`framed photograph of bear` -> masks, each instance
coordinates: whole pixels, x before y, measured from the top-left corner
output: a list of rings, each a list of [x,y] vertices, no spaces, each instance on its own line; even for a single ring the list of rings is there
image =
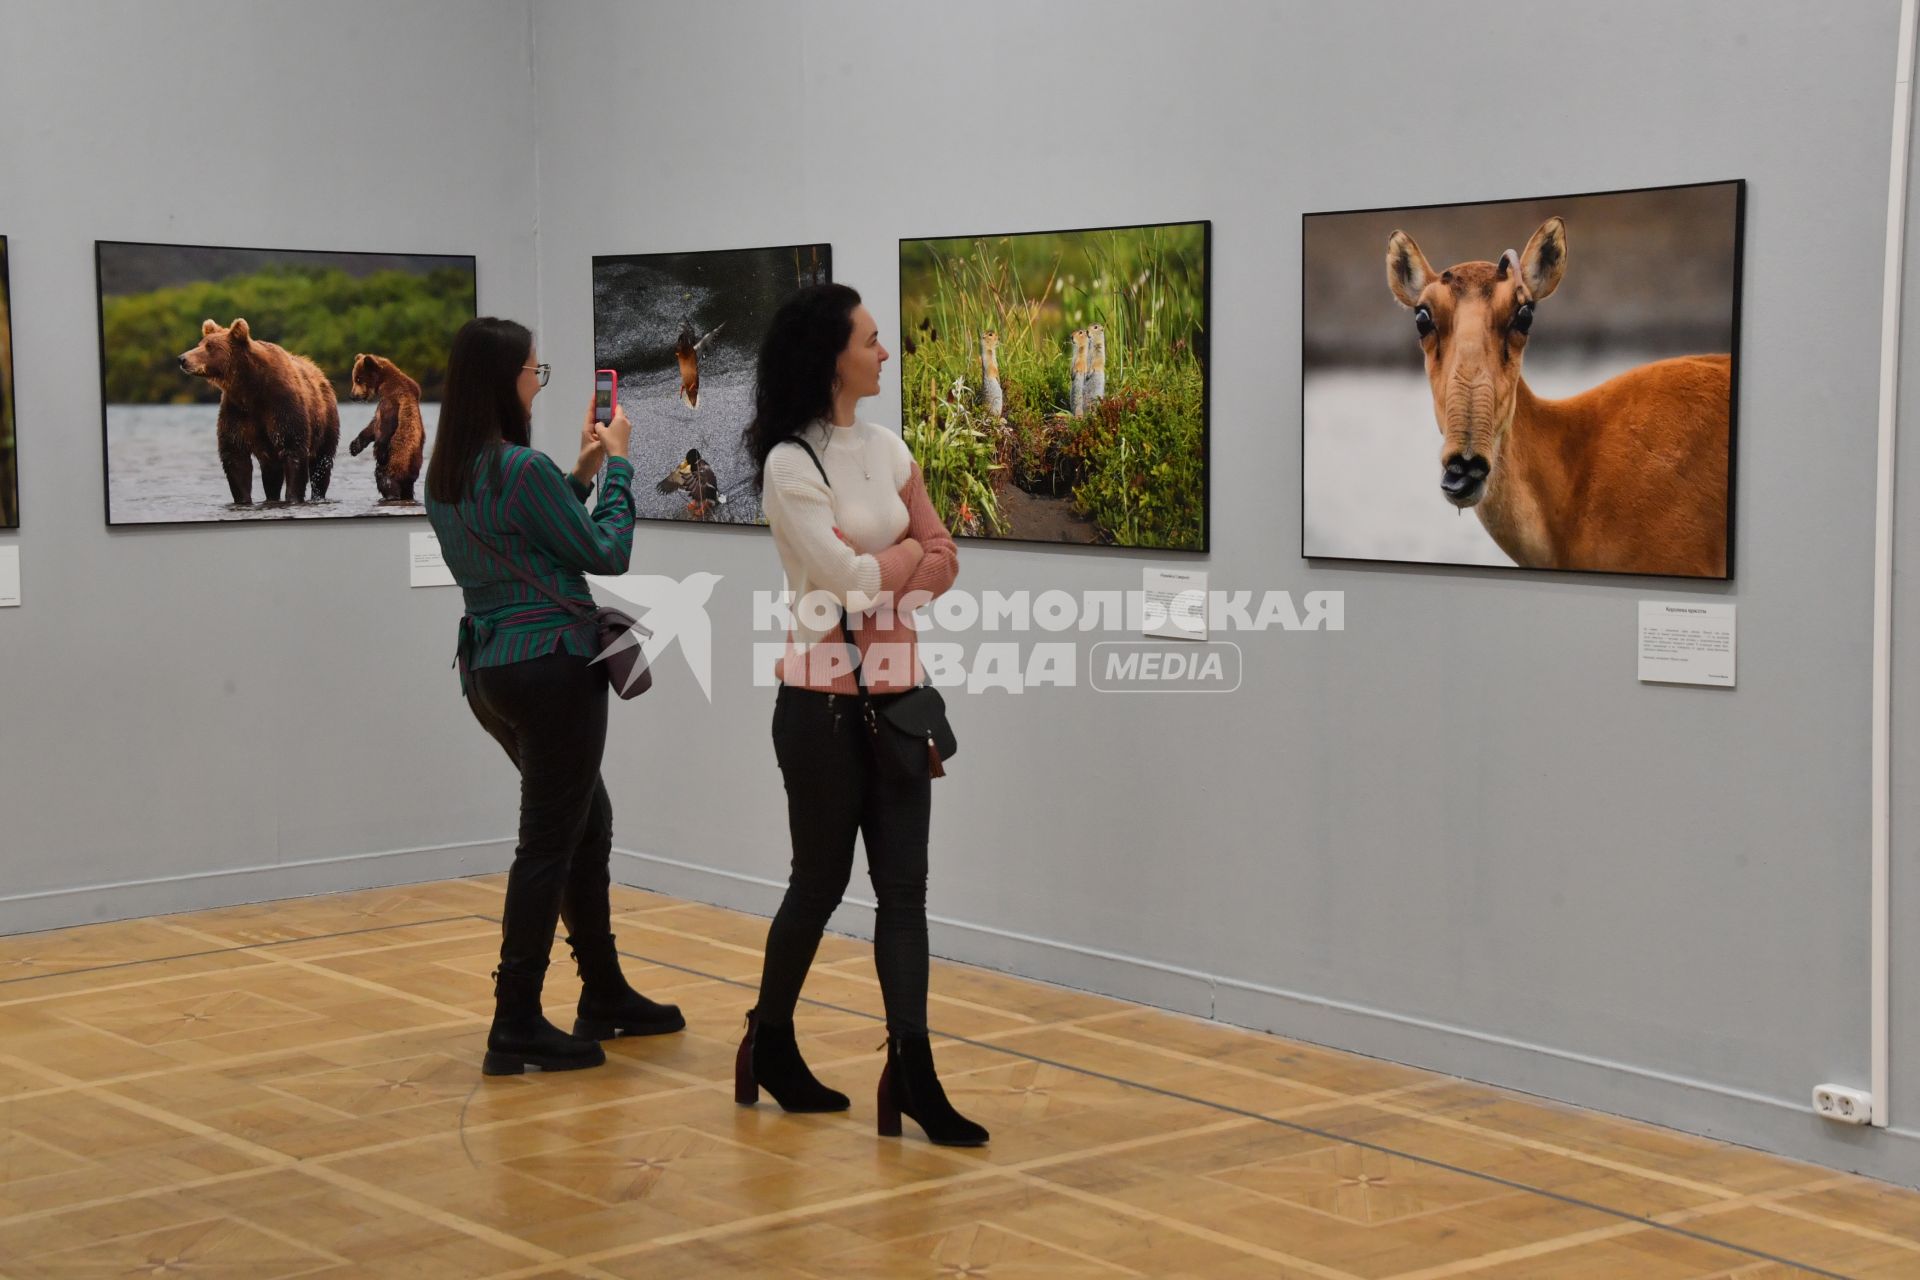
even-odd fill
[[[16,422],[14,405],[11,333],[11,311],[7,238],[0,235],[0,530],[19,527],[16,438]]]
[[[1303,224],[1302,549],[1303,556],[1711,579],[1734,575],[1734,488],[1744,182],[1725,181],[1604,193],[1305,215]]]
[[[633,426],[634,501],[637,518],[706,524],[764,525],[759,496],[752,483],[753,465],[741,436],[752,415],[756,357],[773,314],[797,289],[831,280],[831,245],[807,244],[753,249],[595,256],[592,265],[595,365],[617,371],[619,400]]]
[[[899,244],[901,390],[903,435],[921,467],[930,497],[956,537],[1203,552],[1208,548],[1209,300],[1211,222],[1197,222],[913,240]]]
[[[96,243],[107,517],[110,525],[423,515],[424,465],[433,437],[451,340],[477,310],[476,268],[472,256],[406,255],[100,242]]]

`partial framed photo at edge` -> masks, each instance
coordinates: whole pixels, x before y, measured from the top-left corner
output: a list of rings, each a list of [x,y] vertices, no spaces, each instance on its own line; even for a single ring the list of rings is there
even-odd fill
[[[11,308],[7,238],[0,234],[0,529],[18,529],[20,522],[16,440],[17,432],[14,398],[11,329]]]
[[[1302,234],[1302,553],[1305,557],[1717,579],[1734,576],[1734,491],[1744,180],[1579,195],[1306,214]]]

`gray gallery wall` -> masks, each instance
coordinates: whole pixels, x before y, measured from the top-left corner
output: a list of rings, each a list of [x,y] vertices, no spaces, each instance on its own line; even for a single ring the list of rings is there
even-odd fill
[[[407,590],[407,532],[425,521],[108,530],[104,523],[94,239],[477,255],[481,307],[528,314],[536,305],[529,12],[521,0],[306,4],[286,1],[232,6],[167,3],[0,3],[0,232],[10,237],[23,527],[0,538],[20,550],[23,606],[0,615],[0,930],[493,868],[510,852],[514,805],[510,772],[490,791],[462,790],[466,778],[506,767],[496,748],[470,734],[449,663],[458,602],[447,593]]]
[[[1839,1134],[1807,1112],[1814,1083],[1866,1083],[1869,629],[1877,341],[1896,4],[1476,4],[1435,9],[1395,3],[1169,5],[984,3],[945,20],[923,6],[746,4],[664,9],[602,2],[537,7],[542,326],[562,387],[584,388],[590,367],[590,255],[831,240],[837,277],[862,288],[888,339],[897,334],[896,238],[1210,217],[1214,221],[1212,554],[1177,561],[1130,553],[963,546],[960,585],[978,589],[1138,589],[1143,564],[1203,565],[1216,589],[1344,590],[1345,632],[1243,635],[1245,682],[1233,697],[1127,699],[1079,687],[957,699],[962,753],[937,791],[931,900],[939,951],[1920,1182],[1920,1025],[1907,1016],[1900,1135]],[[1306,563],[1299,558],[1299,216],[1303,211],[1608,189],[1733,177],[1749,179],[1738,491],[1740,581],[1730,586]],[[753,532],[647,527],[637,541],[636,569],[717,572],[712,706],[670,656],[648,705],[617,709],[610,768],[632,882],[767,911],[784,870],[784,809],[766,735],[771,693],[752,686],[750,592],[780,581],[771,543]],[[1637,600],[1733,600],[1741,618],[1737,691],[1640,686],[1634,677]],[[897,427],[897,380],[889,375],[870,416]],[[556,445],[578,408],[542,419]]]
[[[0,3],[0,232],[11,237],[23,507],[24,608],[0,612],[0,930],[500,867],[513,821],[504,763],[466,718],[446,669],[456,595],[406,586],[405,524],[108,531],[103,524],[91,245],[95,237],[478,254],[481,309],[535,320],[556,384],[538,404],[538,442],[564,451],[589,386],[591,254],[825,241],[893,337],[896,238],[1207,217],[1214,221],[1212,554],[1201,557],[965,545],[960,584],[974,590],[1137,590],[1143,564],[1205,567],[1216,590],[1345,591],[1344,632],[1243,634],[1245,681],[1233,697],[1130,699],[1072,687],[955,698],[964,751],[938,792],[931,901],[940,953],[1343,1046],[1920,1184],[1920,1024],[1909,989],[1896,1028],[1895,1134],[1839,1134],[1806,1111],[1813,1083],[1866,1084],[1869,639],[1877,332],[1896,4],[1536,5],[980,3],[962,20],[927,5],[467,3],[408,4],[206,6]],[[1604,189],[1732,177],[1749,179],[1738,490],[1739,582],[1724,586],[1303,562],[1298,556],[1299,216],[1302,211]],[[772,692],[753,683],[751,592],[780,583],[763,533],[647,526],[637,540],[636,571],[715,574],[712,703],[671,655],[645,701],[617,708],[609,759],[623,880],[764,912],[785,867],[784,807],[766,733]],[[1739,603],[1739,689],[1642,687],[1633,676],[1638,599]],[[1900,854],[1904,971],[1920,960],[1911,852]],[[1902,774],[1911,776],[1920,699],[1902,684]],[[1903,670],[1920,672],[1920,605],[1906,592]],[[892,372],[869,415],[898,425]],[[1906,798],[1895,839],[1911,847],[1920,809]],[[1920,415],[1920,331],[1905,406]]]

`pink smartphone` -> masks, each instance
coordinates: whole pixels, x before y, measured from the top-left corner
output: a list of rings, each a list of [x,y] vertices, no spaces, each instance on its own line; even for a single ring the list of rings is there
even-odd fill
[[[600,369],[595,371],[595,399],[594,418],[596,422],[604,424],[611,422],[617,402],[617,372],[611,369]]]

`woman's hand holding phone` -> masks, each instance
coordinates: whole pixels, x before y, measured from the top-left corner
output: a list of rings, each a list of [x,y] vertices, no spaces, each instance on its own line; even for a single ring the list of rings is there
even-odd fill
[[[616,407],[610,422],[602,424],[589,421],[589,428],[594,434],[596,440],[609,456],[628,458],[631,432],[631,425],[622,408]]]

